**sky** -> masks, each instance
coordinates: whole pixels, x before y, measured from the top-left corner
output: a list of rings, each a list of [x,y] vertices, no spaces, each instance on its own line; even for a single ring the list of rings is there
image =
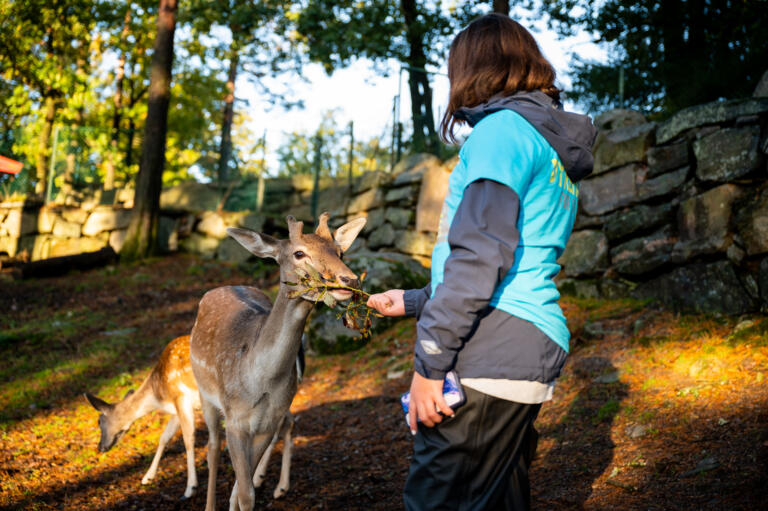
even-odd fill
[[[261,100],[254,86],[242,77],[236,84],[236,97],[248,100],[247,112],[252,121],[250,127],[253,133],[260,135],[266,131],[268,169],[270,174],[276,174],[278,165],[276,151],[291,131],[314,133],[325,111],[334,110],[337,125],[344,128],[353,120],[356,140],[367,140],[373,137],[384,137],[383,145],[390,147],[393,101],[398,91],[399,62],[393,60],[389,63],[390,75],[385,77],[373,70],[370,61],[362,59],[328,76],[319,64],[306,65],[303,70],[306,83],[286,76],[296,97],[304,99],[305,108],[289,110],[272,106]],[[583,32],[562,40],[540,19],[532,21],[530,13],[514,11],[512,15],[531,30],[542,50],[557,72],[557,83],[561,88],[568,89],[570,82],[569,70],[570,54],[576,53],[583,58],[602,61],[607,57],[605,51],[593,43],[589,34]],[[431,76],[435,122],[439,122],[447,100],[449,87],[445,62],[438,68],[429,68],[440,73]],[[401,123],[410,120],[410,102],[406,71],[402,75]],[[566,109],[579,111],[579,106],[565,102]]]

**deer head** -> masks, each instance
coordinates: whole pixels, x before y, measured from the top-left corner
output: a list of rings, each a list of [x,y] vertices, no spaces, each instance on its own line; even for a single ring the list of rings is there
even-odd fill
[[[286,218],[289,230],[289,240],[278,240],[268,235],[241,228],[228,228],[227,233],[248,250],[259,257],[275,259],[280,266],[281,280],[282,286],[298,280],[296,270],[307,271],[309,267],[314,268],[325,282],[356,288],[360,287],[358,277],[341,261],[342,255],[352,244],[365,224],[366,218],[358,218],[340,227],[332,234],[328,226],[329,213],[325,212],[320,216],[317,227],[314,233],[303,234],[303,223],[290,216]],[[334,289],[329,292],[337,300],[351,299],[352,291],[341,289]],[[302,293],[301,298],[313,301],[315,296],[310,293]],[[301,290],[301,284],[296,284],[295,289]]]
[[[108,452],[117,442],[130,428],[132,421],[123,417],[123,414],[118,405],[108,403],[97,397],[89,393],[85,393],[84,395],[90,404],[100,413],[98,421],[101,434],[98,448],[100,452]],[[131,389],[126,395],[124,400],[134,393]]]

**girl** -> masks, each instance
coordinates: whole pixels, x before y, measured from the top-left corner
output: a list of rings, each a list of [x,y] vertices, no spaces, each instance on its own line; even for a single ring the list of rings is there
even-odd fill
[[[414,453],[404,491],[405,509],[519,510],[530,509],[528,471],[538,439],[533,425],[542,403],[550,399],[568,351],[569,332],[558,302],[559,294],[552,279],[560,269],[556,261],[563,252],[577,212],[578,180],[592,172],[591,147],[596,133],[588,117],[562,111],[554,71],[528,30],[506,16],[491,13],[474,21],[454,38],[449,55],[450,98],[441,126],[442,139],[455,144],[454,128],[463,122],[474,128],[460,151],[460,159],[452,173],[432,260],[432,282],[424,290],[390,290],[370,297],[368,304],[388,316],[408,315],[418,318],[413,381],[411,386],[410,425],[414,438]],[[441,396],[445,372],[456,370],[467,396],[466,403],[454,413]]]

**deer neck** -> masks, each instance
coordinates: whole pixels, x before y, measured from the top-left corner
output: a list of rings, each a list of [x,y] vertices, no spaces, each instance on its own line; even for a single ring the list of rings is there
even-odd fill
[[[149,383],[151,378],[148,378],[137,390],[122,401],[115,405],[113,416],[123,425],[129,425],[146,414],[158,408],[159,404]]]
[[[251,350],[250,357],[263,360],[265,356],[270,362],[270,368],[276,374],[284,374],[294,367],[306,321],[315,303],[299,298],[289,298],[289,291],[285,285],[281,285],[271,311],[266,320],[260,334],[263,350]]]

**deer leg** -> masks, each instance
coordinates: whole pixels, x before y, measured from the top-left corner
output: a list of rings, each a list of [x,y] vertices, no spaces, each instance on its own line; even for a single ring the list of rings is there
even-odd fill
[[[157,450],[150,466],[148,470],[142,479],[140,484],[147,485],[156,475],[159,463],[167,444],[177,432],[179,427],[179,421],[177,415],[171,415],[171,416],[160,438]]]
[[[295,422],[292,415],[289,412],[285,417],[280,431],[283,435],[283,441],[284,441],[282,458],[280,479],[277,487],[274,491],[273,496],[276,500],[281,497],[288,491],[290,485],[289,481],[290,477],[291,453],[293,444],[292,439],[292,432]]]
[[[179,420],[181,427],[186,452],[187,466],[187,485],[184,494],[182,498],[185,499],[191,497],[198,484],[195,465],[195,437],[194,410],[192,405],[188,399],[180,398],[176,404]]]
[[[251,479],[255,466],[255,460],[260,458],[267,446],[270,439],[268,435],[259,435],[255,438],[246,430],[237,428],[235,424],[228,423],[226,431],[228,449],[237,480],[237,499],[231,498],[230,503],[230,511],[251,511],[254,505],[255,494]]]
[[[201,403],[205,421],[209,432],[207,459],[209,472],[208,477],[208,481],[206,505],[205,511],[215,511],[216,507],[215,503],[216,499],[216,483],[218,466],[220,459],[220,450],[221,446],[220,437],[220,413],[213,404],[209,403],[201,395]]]
[[[272,440],[264,452],[256,468],[252,481],[254,488],[259,488],[263,482],[263,481],[272,452],[277,441],[277,434],[273,436]]]

